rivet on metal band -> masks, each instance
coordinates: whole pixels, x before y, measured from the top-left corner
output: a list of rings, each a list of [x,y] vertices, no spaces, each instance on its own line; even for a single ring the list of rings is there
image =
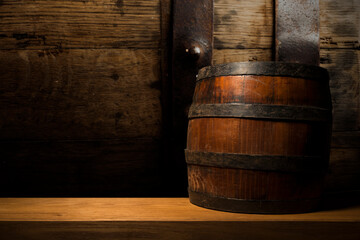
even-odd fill
[[[316,121],[325,122],[331,120],[331,111],[328,109],[314,107],[304,106],[277,105],[259,104],[251,104],[233,103],[228,104],[192,104],[189,111],[189,119],[197,118],[210,117],[221,117],[242,118],[265,119],[283,120],[302,121]]]

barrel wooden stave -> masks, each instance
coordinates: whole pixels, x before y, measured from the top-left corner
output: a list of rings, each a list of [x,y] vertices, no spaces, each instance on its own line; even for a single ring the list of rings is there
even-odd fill
[[[317,156],[325,154],[328,148],[327,142],[322,141],[323,136],[328,130],[328,126],[321,123],[313,123],[277,121],[270,121],[236,118],[197,118],[189,120],[187,148],[194,151],[217,152],[225,152],[249,154],[263,154],[293,156]]]
[[[331,130],[331,115],[321,119],[297,119],[289,116],[289,119],[225,116],[218,115],[210,116],[198,116],[189,114],[187,151],[205,153],[222,153],[236,155],[258,157],[267,156],[271,161],[271,156],[290,158],[315,157],[324,163],[319,164],[321,171],[307,172],[287,172],[282,169],[276,170],[250,169],[210,166],[188,162],[188,176],[190,201],[200,206],[228,211],[268,213],[304,212],[313,210],[316,206],[321,195],[322,184],[329,155],[329,145]],[[197,82],[193,100],[193,106],[231,104],[273,106],[300,107],[330,112],[331,104],[328,83],[326,75],[320,78],[314,77],[309,78],[297,75],[289,76],[289,70],[284,77],[276,70],[274,76],[262,75],[257,72],[255,76],[248,72],[243,75],[239,74],[235,76],[228,74],[222,75],[210,68],[215,74],[207,76],[203,72]]]
[[[320,197],[319,193],[321,193],[322,184],[321,180],[323,176],[316,174],[307,174],[307,175],[282,172],[249,170],[245,169],[221,168],[207,166],[193,165],[189,165],[188,172],[190,189],[195,192],[199,192],[214,196],[230,198],[265,201],[292,201],[301,199],[316,199]]]

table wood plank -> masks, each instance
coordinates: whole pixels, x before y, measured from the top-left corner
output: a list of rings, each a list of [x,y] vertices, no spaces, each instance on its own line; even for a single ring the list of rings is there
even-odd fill
[[[298,214],[274,215],[248,214],[243,214],[224,212],[206,209],[192,205],[187,198],[2,198],[0,201],[0,221],[175,221],[179,222],[194,221],[214,221],[218,222],[229,221],[252,222],[285,221],[318,222],[355,222],[360,223],[360,206],[335,210],[321,211],[312,213]]]
[[[192,205],[187,198],[1,198],[0,203],[0,239],[4,240],[31,239],[88,239],[92,240],[99,239],[190,239],[260,239],[295,240],[300,239],[315,240],[351,239],[358,240],[360,236],[360,206],[335,210],[322,211],[304,214],[271,215],[249,214],[239,214],[209,210]]]

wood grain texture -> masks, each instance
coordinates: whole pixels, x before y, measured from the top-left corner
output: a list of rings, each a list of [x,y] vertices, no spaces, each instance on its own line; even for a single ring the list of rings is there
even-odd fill
[[[187,240],[206,239],[210,240],[225,239],[236,240],[240,238],[245,238],[251,240],[266,240],[270,239],[285,240],[290,239],[297,240],[301,240],[305,238],[311,240],[359,240],[359,235],[357,231],[359,226],[359,222],[339,222],[337,223],[327,222],[256,222],[196,222],[122,222],[42,222],[38,223],[34,222],[0,222],[0,237],[5,240],[40,239],[49,239],[60,240],[66,238],[77,240],[86,238],[90,240],[103,239],[127,239],[131,240],[148,239],[156,239],[165,240],[170,238],[176,240]]]
[[[359,108],[360,104],[359,85],[360,81],[359,64],[360,55],[358,50],[334,49],[320,49],[321,59],[321,66],[327,69],[330,74],[330,84],[333,106],[333,131],[355,131],[359,129],[359,119],[360,113]],[[234,49],[218,49],[214,51],[214,64],[218,64],[241,61],[248,61],[254,59],[257,61],[267,61],[271,60],[271,51],[256,49],[232,50]],[[355,144],[360,145],[360,141],[354,142],[349,141],[348,144],[351,145]],[[333,140],[337,141],[334,136]]]
[[[245,75],[241,76],[228,76],[214,77],[198,81],[194,91],[193,104],[222,103],[240,103],[253,104],[260,103],[264,104],[302,106],[312,106],[322,108],[329,108],[328,83],[325,81],[314,81],[300,78],[275,76],[264,76]]]
[[[214,49],[224,49],[229,48],[231,49],[266,48],[270,49],[273,41],[273,2],[270,0],[265,0],[247,1],[243,0],[237,1],[233,0],[229,1],[225,0],[216,0],[214,4]]]
[[[0,203],[0,237],[5,240],[12,239],[62,239],[66,238],[77,239],[187,239],[237,239],[241,238],[252,239],[316,239],[336,239],[340,240],[344,239],[355,240],[359,239],[360,211],[360,206],[335,210],[328,210],[315,213],[276,215],[239,214],[209,210],[192,205],[187,198],[50,198],[26,198],[18,199],[1,198]]]
[[[293,156],[320,156],[328,162],[330,137],[331,118],[325,124],[308,121],[280,121],[274,118],[266,119],[251,119],[232,117],[201,117],[189,119],[187,150],[194,151],[216,153],[227,153],[256,154],[260,159],[262,155]],[[189,190],[195,192],[215,197],[256,201],[299,201],[298,206],[302,206],[300,201],[319,198],[322,192],[323,172],[312,174],[294,174],[286,172],[239,169],[224,167],[200,166],[192,162],[188,167]],[[283,76],[262,76],[244,75],[242,76],[220,76],[201,79],[197,82],[193,100],[193,106],[204,104],[212,104],[227,105],[232,103],[281,105],[292,106],[306,106],[330,108],[330,100],[328,81],[313,80]],[[200,200],[197,204],[211,208],[220,209],[206,200]],[[260,212],[269,211],[259,208]],[[278,212],[273,207],[272,212]],[[233,210],[229,205],[228,210]],[[191,194],[189,200],[193,200]]]
[[[238,1],[232,0],[215,0],[215,16],[214,47],[217,49],[271,49],[273,45],[273,1],[269,0],[264,0],[248,1],[242,0]],[[360,3],[356,0],[343,1],[335,0],[320,0],[320,48],[351,48],[355,49],[359,48],[359,39]]]
[[[153,137],[159,137],[161,128],[161,109],[160,98],[161,84],[159,80],[159,57],[156,50],[87,50],[64,50],[60,51],[48,50],[38,50],[0,51],[0,76],[2,80],[0,84],[0,120],[0,139],[81,139],[85,140],[94,139]]]
[[[343,1],[335,0],[320,0],[320,55],[321,66],[327,68],[330,74],[330,84],[333,107],[333,131],[330,167],[326,185],[327,191],[352,191],[360,189],[357,183],[359,179],[358,169],[359,157],[358,149],[360,145],[359,134],[360,112],[359,108],[360,104],[359,88],[360,84],[360,73],[359,68],[360,57],[358,49],[360,40],[359,41],[360,2],[356,0]],[[269,61],[272,57],[272,24],[273,20],[272,1],[254,1],[248,2],[231,0],[227,1],[219,0],[215,2],[215,47],[213,64],[241,61]],[[253,41],[253,32],[262,32],[257,35],[260,40]],[[258,23],[266,21],[268,22],[259,26]],[[249,16],[256,13],[256,16]]]
[[[115,1],[107,0],[100,3],[93,1],[43,1],[19,2],[7,0],[2,2],[0,9],[2,18],[1,33],[3,45],[2,49],[27,48],[77,48],[93,46],[91,48],[125,48],[129,47],[156,48],[160,41],[160,12],[159,1],[139,1],[135,4],[131,1]],[[271,48],[273,31],[273,10],[272,1],[268,0],[246,1],[233,1],[217,0],[215,4],[215,48],[221,49],[226,48],[236,49],[243,48]],[[320,5],[320,32],[322,48],[359,48],[359,38],[357,25],[359,21],[359,3],[355,0],[339,4],[337,0],[321,0]],[[241,12],[240,9],[247,9]]]
[[[160,6],[161,0],[137,1],[120,0],[86,1],[54,0],[46,1],[42,0],[26,1],[0,0],[0,98],[1,184],[1,196],[137,196],[154,195],[161,186],[159,182],[160,142],[162,127],[161,90],[161,59],[164,55],[158,48],[166,49],[165,39],[162,34],[161,16],[170,6]],[[163,23],[169,23],[169,19],[163,18]]]
[[[151,0],[129,1],[106,0],[100,1],[40,0],[26,1],[2,0],[0,4],[0,45],[1,51],[0,115],[1,139],[32,139],[57,141],[61,139],[126,139],[130,140],[146,138],[157,141],[166,118],[161,119],[160,100],[160,78],[164,79],[168,76],[164,71],[167,67],[163,58],[168,43],[165,39],[170,17],[170,5],[168,1]],[[333,136],[332,162],[337,164],[330,163],[331,175],[328,188],[332,190],[358,189],[358,157],[359,115],[359,35],[359,1],[320,0],[320,29],[322,66],[330,70],[334,112],[334,131],[353,135],[349,137]],[[271,60],[273,9],[272,0],[243,1],[233,0],[215,0],[215,40],[214,63],[251,60],[258,61]],[[30,156],[45,159],[45,152],[54,157],[47,143],[25,143],[29,146],[36,146],[32,152],[20,142],[9,148],[8,141],[2,149],[18,152],[15,156]],[[82,166],[74,164],[80,155],[65,154],[59,156],[69,156],[73,163],[65,162],[67,167],[61,165],[60,157],[52,161],[60,163],[52,165],[50,172],[54,172],[57,167],[66,171],[54,175],[65,174],[68,182],[83,181],[76,175],[69,174],[75,167],[79,172]],[[140,166],[150,166],[146,159],[153,159],[157,152],[150,156],[139,147],[132,150],[136,162],[141,161]],[[79,151],[89,158],[81,142],[76,142],[73,152]],[[13,162],[19,166],[29,166],[29,159],[22,158],[24,162]],[[165,100],[167,87],[165,83],[161,95]],[[121,161],[127,162],[130,158],[127,151]],[[157,52],[160,45],[162,64],[160,77],[160,56]],[[98,189],[111,187],[110,180],[106,186],[100,184]],[[79,189],[81,187],[62,186],[59,188]],[[66,50],[69,48],[85,48],[89,50]],[[109,152],[117,152],[116,145]],[[105,50],[91,50],[99,47]],[[94,143],[89,143],[88,147],[92,148]],[[20,51],[7,51],[14,48]],[[54,153],[62,151],[59,147]]]
[[[359,93],[360,81],[360,55],[358,50],[344,49],[321,49],[320,52],[321,62],[320,66],[325,68],[329,71],[330,77],[330,85],[333,107],[333,131],[356,131],[360,129],[359,125],[360,123],[360,97]],[[271,50],[249,49],[240,50],[234,49],[216,49],[214,52],[214,64],[218,64],[241,61],[248,61],[254,59],[258,61],[267,61],[271,60]],[[349,144],[353,144],[350,141]]]
[[[85,1],[55,0],[45,1],[41,0],[25,1],[3,0],[0,6],[0,35],[1,49],[51,49],[76,48],[158,48],[161,40],[160,27],[160,0],[141,0],[137,1],[127,0],[115,1],[117,0]]]
[[[213,65],[218,64],[228,63],[235,62],[259,61],[271,61],[272,59],[272,50],[270,49],[214,49],[213,52]]]
[[[346,142],[346,148],[332,148],[331,150],[329,168],[325,183],[326,191],[336,193],[342,194],[345,192],[360,192],[360,160],[360,148],[359,141],[352,143],[358,145],[355,147],[349,147],[350,143]]]
[[[239,214],[209,210],[192,205],[187,198],[14,198],[1,198],[0,203],[0,237],[5,240],[12,239],[62,239],[66,238],[77,239],[187,239],[237,239],[241,238],[252,239],[310,239],[323,240],[342,239],[357,240],[360,236],[358,230],[360,223],[360,207],[355,207],[333,210],[320,211],[315,213],[275,215]]]
[[[246,170],[242,169],[221,168],[206,166],[188,165],[189,187],[192,191],[208,194],[212,196],[236,199],[256,200],[287,201],[291,201],[307,199],[315,199],[320,197],[322,189],[322,180],[323,176],[320,174],[297,174],[273,171]],[[301,205],[300,200],[298,205]]]
[[[323,151],[324,147],[319,147],[317,143],[322,142],[319,138],[326,137],[323,133],[327,132],[327,126],[323,124],[295,122],[284,122],[231,118],[199,118],[190,120],[188,132],[188,148],[195,151],[228,152],[252,154],[295,155],[301,155],[302,150],[305,155],[318,154]],[[326,82],[311,81],[303,79],[287,77],[255,76],[225,76],[206,79],[197,83],[192,104],[223,103],[243,103],[252,104],[256,103],[280,105],[296,105],[313,106],[325,108],[329,107],[329,98],[326,88]]]
[[[299,156],[303,155],[310,156],[318,156],[324,154],[327,142],[325,132],[330,128],[323,123],[319,124],[301,123],[244,119],[230,118],[200,118],[190,120],[189,124],[187,148],[194,151],[217,152],[226,152],[233,153],[275,155],[294,156]]]
[[[330,88],[333,106],[333,131],[358,131],[360,127],[360,53],[358,50],[336,49],[338,50],[332,49],[329,50],[325,49],[321,49],[320,54],[321,60],[321,66],[325,68],[329,71],[330,79]]]
[[[325,210],[313,213],[297,214],[273,215],[249,214],[241,214],[217,211],[201,208],[191,204],[188,198],[0,198],[0,222],[24,222],[35,221],[39,222],[50,221],[143,221],[161,221],[190,222],[192,223],[201,221],[224,222],[286,222],[332,222],[336,223],[341,222],[349,222],[360,223],[360,206],[355,206],[348,208],[333,210]]]
[[[159,192],[159,168],[161,124],[162,120],[160,99],[161,85],[159,78],[159,56],[157,50],[133,49],[94,50],[90,49],[68,50],[20,50],[0,51],[0,79],[0,124],[1,154],[2,161],[0,165],[2,196],[148,196]]]
[[[360,31],[359,27],[360,19],[360,2],[357,0],[349,0],[345,1],[333,0],[320,0],[320,44],[321,48],[348,48],[359,49],[360,39]]]
[[[359,182],[359,161],[360,157],[358,149],[360,145],[359,120],[360,114],[359,105],[360,101],[359,88],[360,84],[359,63],[360,56],[358,50],[344,49],[320,49],[321,59],[321,66],[329,70],[330,76],[330,84],[333,106],[333,130],[331,143],[332,147],[330,158],[329,168],[325,183],[325,192],[339,192],[339,194],[348,191],[357,191],[360,189]],[[231,62],[252,60],[254,55],[257,61],[266,61],[271,60],[271,50],[266,51],[258,49],[215,49],[214,54],[214,63],[217,64]],[[349,25],[354,22],[348,22]],[[337,9],[332,10],[337,12]]]

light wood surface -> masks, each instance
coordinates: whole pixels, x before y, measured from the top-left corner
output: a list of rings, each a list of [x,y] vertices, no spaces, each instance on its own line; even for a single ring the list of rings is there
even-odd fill
[[[285,240],[358,240],[360,236],[360,206],[344,209],[303,214],[277,215],[237,214],[204,209],[190,204],[188,198],[51,198],[10,199],[2,198],[0,202],[0,239],[4,240],[43,239],[61,240],[66,239],[88,239],[92,240],[103,239],[154,239],[195,240],[204,239],[209,240],[227,239],[236,240],[240,239],[255,240],[268,239]]]
[[[298,214],[272,215],[230,213],[206,209],[191,204],[188,198],[2,198],[0,201],[0,221],[192,221],[214,221],[218,222],[227,221],[254,222],[278,221],[283,222],[299,221],[306,222],[349,222],[360,223],[360,206],[336,210],[321,211],[312,213]]]

